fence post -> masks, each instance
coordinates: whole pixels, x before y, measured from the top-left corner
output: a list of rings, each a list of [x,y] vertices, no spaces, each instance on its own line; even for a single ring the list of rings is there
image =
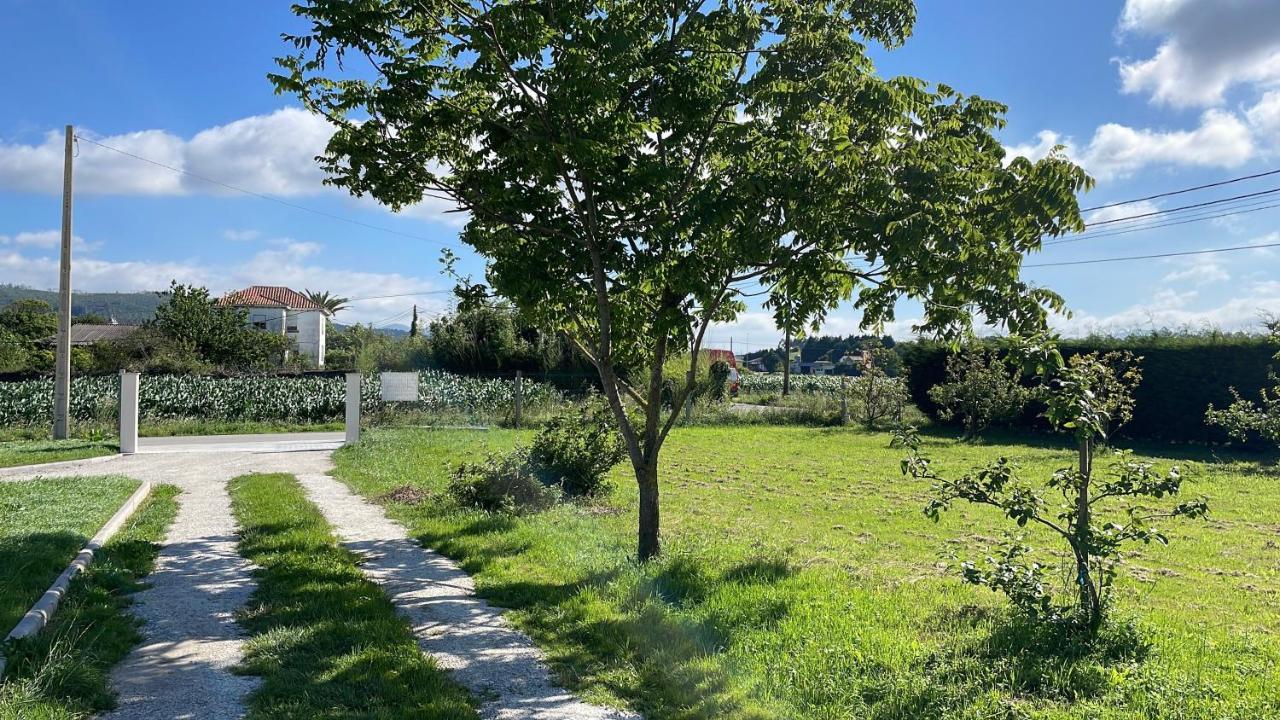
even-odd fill
[[[514,425],[517,430],[521,427],[523,404],[523,375],[522,371],[517,370],[515,378],[514,409]]]
[[[345,440],[346,444],[355,444],[360,438],[361,405],[361,373],[347,373],[346,377]]]
[[[849,416],[847,400],[848,392],[848,375],[842,375],[840,398],[841,408],[841,425],[847,425],[849,421]]]
[[[119,450],[121,454],[132,454],[137,453],[139,426],[139,390],[140,378],[139,373],[121,370],[120,374],[118,426],[119,436]]]

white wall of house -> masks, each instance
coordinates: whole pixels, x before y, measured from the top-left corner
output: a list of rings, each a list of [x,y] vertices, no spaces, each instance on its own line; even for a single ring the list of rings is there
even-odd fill
[[[323,312],[314,310],[308,311],[295,311],[290,315],[287,328],[289,337],[293,340],[298,351],[302,356],[307,358],[317,367],[324,367],[326,347],[326,318]]]
[[[283,334],[291,340],[297,352],[317,367],[324,367],[326,347],[326,318],[323,312],[315,310],[300,311],[281,308],[249,307],[247,309],[249,326],[269,332]]]

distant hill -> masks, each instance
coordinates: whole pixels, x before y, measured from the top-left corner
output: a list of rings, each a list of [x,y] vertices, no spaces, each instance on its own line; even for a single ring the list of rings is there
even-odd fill
[[[396,325],[390,325],[374,328],[377,333],[394,337],[406,337],[409,333],[409,329],[408,325],[398,324]],[[334,323],[333,326],[335,330],[343,330],[351,326],[348,324],[338,323]]]
[[[164,296],[156,292],[135,292],[131,293],[72,293],[72,315],[82,315],[91,313],[114,318],[120,324],[133,325],[140,324],[152,318],[156,309],[164,300]],[[44,301],[56,309],[58,305],[58,295],[56,291],[40,290],[8,284],[0,284],[0,308],[19,300],[32,299]]]

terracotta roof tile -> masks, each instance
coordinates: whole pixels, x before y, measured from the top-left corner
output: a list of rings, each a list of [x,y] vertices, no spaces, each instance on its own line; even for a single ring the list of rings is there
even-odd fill
[[[281,307],[293,310],[323,310],[323,308],[309,299],[303,294],[286,287],[276,286],[252,286],[245,289],[228,293],[220,300],[221,304],[226,305],[253,307]]]

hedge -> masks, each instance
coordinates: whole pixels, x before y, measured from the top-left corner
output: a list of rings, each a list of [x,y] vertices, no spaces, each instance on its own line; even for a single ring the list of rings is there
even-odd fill
[[[1269,377],[1278,347],[1266,336],[1238,334],[1207,333],[1198,335],[1155,334],[1125,338],[1092,338],[1063,341],[1060,346],[1064,356],[1097,351],[1128,350],[1142,357],[1143,380],[1135,392],[1136,406],[1133,419],[1118,433],[1127,438],[1182,442],[1224,443],[1230,440],[1221,429],[1205,425],[1204,414],[1210,403],[1220,408],[1231,402],[1230,387],[1235,387],[1245,398],[1256,398],[1260,389],[1271,385]],[[901,343],[897,349],[903,360],[913,401],[924,411],[936,419],[937,407],[927,395],[930,387],[945,380],[946,347],[927,341]],[[1040,408],[1031,408],[1016,424],[1028,429],[1045,429],[1044,421],[1039,418]]]

